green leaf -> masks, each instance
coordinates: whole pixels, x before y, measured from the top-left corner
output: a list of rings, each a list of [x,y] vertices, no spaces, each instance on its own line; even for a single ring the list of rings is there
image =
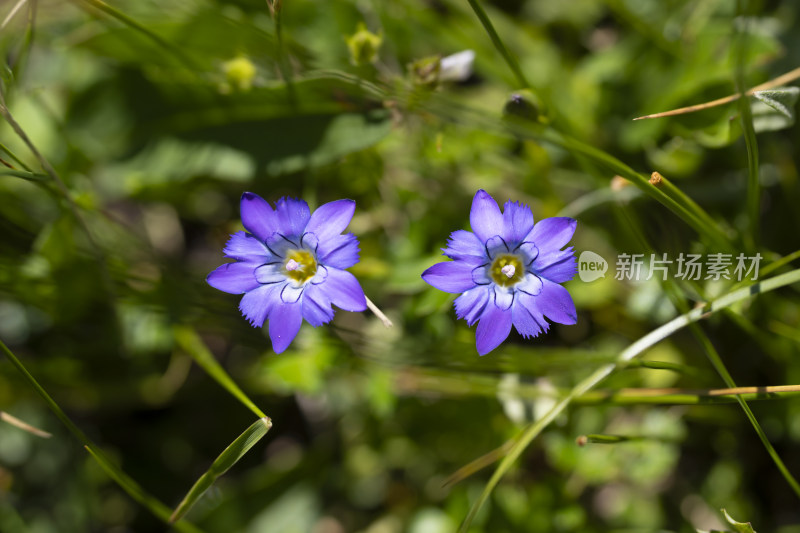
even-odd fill
[[[712,530],[708,531],[704,530],[695,530],[699,533],[756,533],[755,531],[749,522],[745,523],[738,522],[731,517],[724,508],[721,511],[726,521],[729,525],[733,527],[733,531],[727,531]]]
[[[253,423],[222,452],[209,468],[195,483],[170,517],[170,522],[174,523],[182,518],[202,496],[213,483],[239,461],[257,442],[263,438],[272,426],[271,418],[265,417]]]
[[[681,130],[688,136],[693,136],[696,141],[704,147],[711,148],[719,148],[731,145],[734,142],[742,135],[742,126],[735,116],[725,116],[715,123],[704,128],[691,130],[687,128]]]
[[[792,126],[795,121],[795,112],[794,108],[800,94],[800,88],[794,87],[788,87],[777,89],[754,92],[754,96],[757,101],[752,104],[753,122],[756,132],[780,130]]]
[[[738,522],[731,517],[724,507],[721,511],[724,517],[728,524],[732,526],[735,532],[740,533],[756,533],[755,531],[749,522],[745,523]]]
[[[349,154],[372,146],[389,134],[392,128],[391,114],[376,97],[375,92],[369,85],[336,72],[326,72],[316,76],[294,81],[290,89],[285,83],[272,83],[229,94],[221,94],[216,86],[187,83],[173,77],[129,73],[117,84],[125,93],[126,108],[133,123],[131,138],[144,144],[168,137],[203,145],[222,146],[250,156],[259,168],[276,175],[329,164]],[[92,96],[88,91],[82,101]]]
[[[194,329],[184,326],[174,326],[173,331],[174,337],[178,345],[187,353],[216,381],[261,419],[269,419],[238,386],[217,361]]]

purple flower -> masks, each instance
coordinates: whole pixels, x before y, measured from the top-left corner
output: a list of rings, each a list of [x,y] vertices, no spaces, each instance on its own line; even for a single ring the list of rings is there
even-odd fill
[[[459,230],[452,233],[443,254],[454,260],[435,264],[422,274],[422,278],[432,286],[448,293],[463,293],[454,302],[457,316],[466,320],[470,326],[477,321],[476,342],[479,355],[485,355],[502,343],[510,333],[512,324],[524,338],[534,337],[550,327],[544,317],[561,324],[575,324],[577,320],[575,306],[567,290],[558,284],[571,280],[578,269],[572,247],[561,250],[571,239],[576,227],[576,220],[565,217],[543,219],[536,224],[528,205],[507,201],[502,214],[494,199],[485,190],[479,190],[474,197],[469,220],[473,232]]]
[[[341,234],[349,223],[355,210],[355,201],[345,199],[323,204],[312,215],[306,202],[298,199],[281,198],[274,209],[258,195],[246,191],[242,196],[240,207],[242,222],[246,230],[233,234],[224,249],[225,256],[237,262],[224,264],[209,274],[206,280],[212,287],[231,294],[244,294],[238,308],[254,327],[261,327],[269,319],[269,333],[275,353],[282,353],[296,336],[304,319],[315,327],[331,321],[334,315],[331,304],[348,311],[364,311],[366,307],[365,295],[356,278],[345,270],[359,261],[358,241],[353,234]]]

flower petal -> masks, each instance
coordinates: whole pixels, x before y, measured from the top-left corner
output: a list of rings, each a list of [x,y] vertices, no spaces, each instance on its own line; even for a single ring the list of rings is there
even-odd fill
[[[514,287],[517,292],[521,292],[531,296],[538,296],[542,290],[543,282],[537,275],[526,272],[524,278]]]
[[[493,288],[494,292],[493,297],[494,305],[505,311],[509,309],[512,305],[515,299],[514,295],[514,291],[509,291],[495,285]]]
[[[491,278],[489,277],[487,264],[477,266],[472,269],[472,280],[475,285],[490,285],[493,283]]]
[[[305,289],[305,286],[298,286],[291,282],[288,282],[282,286],[280,293],[280,299],[282,303],[287,304],[293,304],[297,302],[301,297]]]
[[[477,261],[484,262],[486,259],[486,253],[484,245],[474,233],[464,230],[457,230],[451,234],[446,247],[442,249],[445,255],[453,259],[460,259],[470,261]]]
[[[257,288],[245,294],[240,301],[239,308],[242,313],[254,327],[262,327],[272,310],[277,306],[282,306],[279,297],[280,290],[280,285],[262,285]]]
[[[276,205],[276,210],[278,225],[278,231],[287,237],[298,237],[302,235],[308,223],[310,216],[310,211],[307,203],[303,200],[286,197],[279,199]]]
[[[310,284],[315,285],[319,285],[325,282],[327,278],[329,273],[329,269],[323,265],[319,264],[317,270],[317,271],[313,278],[310,280]]]
[[[535,224],[530,233],[525,237],[524,241],[532,241],[539,249],[540,255],[559,250],[565,246],[571,239],[576,229],[577,220],[567,217],[555,217],[542,220]]]
[[[425,270],[422,275],[423,280],[434,287],[445,292],[454,293],[460,293],[470,289],[476,285],[473,279],[473,265],[466,262],[458,260],[438,263]]]
[[[210,273],[206,279],[207,283],[213,287],[224,292],[232,294],[243,294],[260,286],[254,274],[254,270],[259,264],[247,262],[236,262],[222,265]]]
[[[502,343],[508,336],[511,330],[512,320],[512,312],[509,310],[503,310],[491,303],[485,307],[476,331],[476,346],[479,354],[484,355],[490,352]]]
[[[530,296],[519,293],[512,307],[512,321],[515,328],[524,338],[534,337],[538,336],[540,332],[547,332],[549,325],[541,314],[531,302],[535,298]]]
[[[499,254],[505,254],[510,252],[511,248],[508,243],[503,237],[497,235],[490,238],[486,241],[485,248],[487,251],[489,258],[493,259]]]
[[[341,234],[350,222],[354,213],[356,204],[353,200],[343,199],[324,204],[316,209],[308,221],[304,231],[315,233],[321,241],[323,241]]]
[[[331,302],[338,307],[347,311],[358,312],[366,310],[366,299],[362,289],[356,278],[350,273],[346,271],[334,268],[328,268],[328,277],[325,283],[318,285]]]
[[[231,235],[223,251],[227,257],[243,261],[266,263],[272,255],[260,240],[253,235],[243,231],[239,231]]]
[[[456,311],[457,317],[461,319],[465,319],[468,325],[471,326],[476,322],[482,313],[489,299],[490,288],[485,287],[476,287],[465,292],[454,300],[454,304]]]
[[[573,251],[573,247],[569,247],[564,250],[541,255],[532,265],[532,269],[542,277],[556,283],[563,283],[572,279],[577,272],[578,268],[576,259]]]
[[[359,259],[359,243],[356,237],[352,233],[334,236],[319,243],[318,252],[318,257],[321,263],[340,269],[346,269],[358,263]]]
[[[517,202],[513,202],[509,200],[504,204],[503,216],[504,226],[508,234],[510,241],[515,243],[523,241],[524,239],[532,229],[534,225],[534,220],[532,212],[528,205]]]
[[[302,315],[301,304],[297,303],[296,304],[284,305],[280,307],[280,312],[273,313],[269,320],[269,333],[273,346],[274,353],[283,353],[294,339],[299,331],[303,319]]]
[[[276,262],[261,265],[256,268],[254,272],[255,279],[261,284],[273,284],[288,281],[286,276],[282,270],[283,265],[282,262]]]
[[[310,323],[314,328],[329,322],[333,319],[334,315],[330,300],[318,286],[308,285],[304,291],[301,304],[302,315],[304,319]]]
[[[247,230],[261,240],[266,242],[278,228],[278,221],[277,214],[263,198],[251,192],[244,192],[241,198],[240,205],[240,212],[243,225]]]
[[[481,242],[485,242],[493,236],[499,235],[506,239],[505,229],[503,222],[503,217],[495,200],[485,191],[481,189],[476,194],[473,201],[470,213],[470,221],[471,229]]]
[[[529,241],[522,241],[518,246],[515,251],[519,252],[523,254],[525,258],[524,262],[526,266],[530,265],[537,259],[540,254],[539,250],[533,242]]]
[[[554,322],[569,325],[577,323],[577,315],[574,303],[568,291],[560,285],[544,278],[542,292],[535,299],[535,305],[538,310],[549,319]]]
[[[300,237],[299,243],[301,247],[312,252],[316,255],[318,250],[319,244],[319,238],[316,233],[310,232],[306,232]]]

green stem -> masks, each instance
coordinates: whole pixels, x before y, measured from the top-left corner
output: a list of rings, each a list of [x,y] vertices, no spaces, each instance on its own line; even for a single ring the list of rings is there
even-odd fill
[[[667,440],[657,437],[635,436],[600,434],[589,434],[580,436],[576,439],[576,443],[580,446],[584,446],[587,444],[616,444],[626,442],[649,440]]]
[[[166,523],[169,523],[171,511],[167,506],[143,490],[140,486],[109,460],[105,453],[86,436],[71,420],[6,345],[0,339],[0,349],[42,398],[50,409],[62,423],[96,460],[112,479],[135,500],[143,505],[151,512]],[[189,523],[184,522],[174,525],[178,530],[187,533],[200,533],[200,529]]]
[[[296,90],[293,82],[291,70],[288,59],[288,53],[285,46],[283,35],[282,13],[283,11],[282,0],[274,0],[272,6],[272,12],[274,20],[277,46],[278,67],[286,85],[289,102],[292,108],[296,108],[298,103],[296,94]]]
[[[528,121],[509,118],[499,121],[481,111],[449,101],[443,97],[434,95],[425,106],[426,110],[447,120],[502,134],[512,134],[520,138],[544,142],[563,148],[575,156],[581,156],[601,167],[629,181],[639,189],[669,209],[722,252],[732,249],[731,236],[715,220],[696,203],[666,180],[667,187],[660,187],[650,182],[650,177],[640,174],[624,163],[607,153],[553,129]]]
[[[530,88],[530,84],[525,77],[515,57],[510,52],[501,39],[495,29],[491,21],[478,0],[468,0],[468,2],[488,34],[494,46],[498,50],[513,73],[517,81],[521,88]]]
[[[0,142],[0,148],[12,159],[25,170],[32,173],[32,169],[27,165],[18,157],[6,146]]]
[[[755,249],[759,236],[760,199],[759,166],[759,153],[756,135],[753,123],[752,112],[749,97],[738,98],[738,104],[746,148],[748,173],[747,202],[747,209],[749,225],[749,230],[745,237],[745,241],[751,249]],[[745,77],[745,60],[748,22],[743,9],[743,1],[739,0],[737,4],[737,14],[744,27],[738,31],[735,79],[737,93],[743,94],[746,88]]]
[[[623,162],[600,150],[551,129],[539,131],[535,137],[562,147],[574,153],[579,154],[627,180],[648,195],[664,205],[697,231],[701,235],[707,238],[722,250],[728,250],[731,246],[729,236],[708,213],[681,191],[662,176],[660,185],[651,183],[650,179],[635,171]],[[527,136],[531,136],[532,131],[527,127]]]
[[[742,395],[735,395],[736,400],[742,408],[768,453],[779,470],[796,495],[800,498],[800,485],[788,469],[770,442],[749,406]],[[729,388],[735,388],[736,384],[723,362],[717,351],[707,336],[697,324],[690,324],[691,328],[705,350],[710,361],[722,379]]]
[[[663,394],[653,395],[648,393],[636,394],[637,389],[617,391],[592,391],[574,401],[575,406],[609,405],[704,405],[725,404],[738,402],[738,397],[749,401],[774,400],[800,397],[800,390],[772,391],[773,387],[763,387],[764,392],[752,392],[737,394],[708,395],[708,391],[667,392]]]
[[[96,242],[87,222],[84,218],[68,187],[46,157],[41,153],[11,113],[7,105],[3,86],[0,81],[0,114],[24,143],[39,162],[42,168],[55,184],[58,190],[65,200],[70,212],[85,234],[93,252],[94,258],[101,274],[101,279],[105,287],[109,303],[109,308],[113,315],[115,328],[120,338],[122,329],[121,322],[117,312],[116,303],[116,290],[108,268],[105,253]]]
[[[48,181],[49,176],[35,173],[31,172],[8,169],[0,167],[0,176],[4,176],[15,177],[23,179],[27,181],[36,182],[40,183]]]
[[[761,293],[768,292],[787,285],[800,282],[800,268],[762,281],[753,286],[733,291],[701,307],[696,308],[674,319],[649,333],[632,344],[619,355],[616,362],[602,366],[578,384],[540,419],[527,427],[517,438],[495,471],[479,497],[473,505],[458,531],[466,533],[475,516],[499,482],[532,441],[561,413],[577,398],[589,391],[611,374],[619,366],[632,359],[647,349],[681,329],[709,315]]]
[[[163,38],[121,11],[101,0],[70,0],[80,6],[88,5],[106,14],[146,36],[175,57],[181,64],[194,73],[200,72],[202,69],[195,63],[193,59],[185,54],[179,47],[175,46]]]

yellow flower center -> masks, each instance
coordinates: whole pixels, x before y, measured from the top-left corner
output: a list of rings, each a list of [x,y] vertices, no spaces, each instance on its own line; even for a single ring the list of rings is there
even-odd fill
[[[522,262],[518,256],[509,254],[505,254],[496,256],[490,268],[490,275],[493,281],[498,285],[505,287],[513,286],[523,279],[525,270]]]
[[[282,271],[284,275],[299,283],[304,283],[313,277],[317,271],[317,263],[313,255],[309,252],[305,250],[290,250],[286,255]]]

